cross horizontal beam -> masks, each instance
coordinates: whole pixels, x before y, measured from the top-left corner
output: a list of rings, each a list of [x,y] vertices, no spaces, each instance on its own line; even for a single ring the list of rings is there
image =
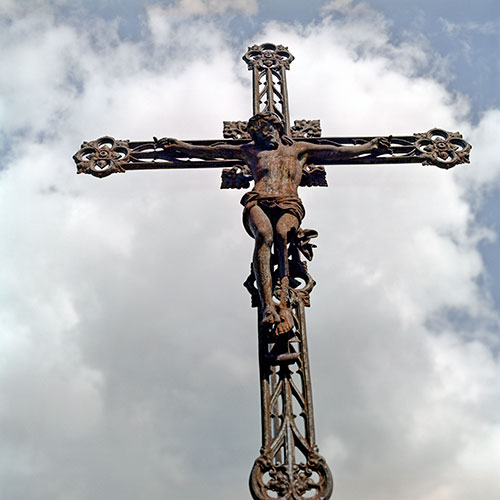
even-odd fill
[[[111,174],[131,170],[145,170],[199,168],[230,168],[240,166],[242,161],[229,159],[205,160],[187,157],[177,154],[173,157],[158,145],[156,140],[150,141],[139,141],[117,140],[108,136],[92,141],[83,143],[80,150],[73,156],[78,173],[84,173],[99,177],[105,177]],[[349,159],[341,159],[310,155],[307,163],[313,165],[372,164],[391,164],[420,163],[424,165],[434,165],[440,168],[447,169],[461,163],[468,163],[471,146],[462,138],[461,134],[434,128],[425,133],[418,133],[411,135],[389,137],[391,153],[377,156],[369,154]],[[296,138],[295,141],[305,141],[316,144],[329,144],[337,146],[361,145],[375,138],[371,136],[352,137]],[[245,139],[221,139],[219,140],[188,140],[183,142],[193,145],[218,146],[226,144],[236,145],[251,142]]]

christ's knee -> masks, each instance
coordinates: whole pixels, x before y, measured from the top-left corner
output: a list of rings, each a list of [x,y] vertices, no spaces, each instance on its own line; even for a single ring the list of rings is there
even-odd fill
[[[290,223],[282,223],[277,225],[276,230],[276,238],[278,243],[282,244],[286,244],[289,240],[290,237],[296,229],[296,224],[288,222]]]
[[[258,232],[255,236],[256,248],[268,248],[270,249],[273,243],[273,233],[269,231],[264,231],[262,232]]]

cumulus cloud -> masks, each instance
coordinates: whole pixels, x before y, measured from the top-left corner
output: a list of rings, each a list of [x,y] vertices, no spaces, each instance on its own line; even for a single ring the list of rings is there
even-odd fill
[[[121,42],[115,25],[96,21],[84,33],[70,21],[56,23],[49,8],[44,16],[18,14],[1,29],[3,71],[0,80],[4,156],[0,176],[2,261],[0,293],[2,297],[1,332],[0,480],[5,498],[99,500],[114,498],[227,498],[247,495],[246,476],[259,447],[259,405],[254,312],[241,285],[247,273],[253,245],[241,226],[238,192],[219,192],[219,171],[128,172],[102,180],[76,175],[70,158],[81,142],[107,134],[126,139],[146,139],[156,134],[184,138],[220,137],[222,119],[247,119],[251,109],[248,73],[240,57],[245,47],[233,47],[230,36],[210,20],[169,17],[164,7],[150,6],[144,41]],[[268,23],[249,43],[270,41],[287,45],[295,57],[288,79],[292,118],[321,118],[324,135],[400,135],[438,127],[463,131],[474,144],[471,165],[447,171],[413,165],[328,168],[329,189],[302,190],[308,215],[303,225],[320,230],[319,248],[310,269],[317,282],[308,316],[319,446],[333,468],[338,498],[496,500],[500,487],[496,473],[500,460],[495,442],[499,435],[498,317],[481,282],[485,272],[478,245],[493,235],[476,222],[475,206],[484,189],[499,180],[500,167],[492,146],[500,128],[497,109],[486,113],[477,127],[468,123],[463,98],[451,93],[435,78],[430,57],[418,42],[392,43],[387,21],[367,30],[367,19],[330,17],[309,26]],[[191,16],[217,9],[211,2],[180,2],[171,7]]]

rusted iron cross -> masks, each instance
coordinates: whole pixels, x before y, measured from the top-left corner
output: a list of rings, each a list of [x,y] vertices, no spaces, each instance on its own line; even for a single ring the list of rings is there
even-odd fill
[[[253,189],[243,196],[245,230],[255,239],[254,259],[245,286],[251,294],[253,306],[258,308],[258,333],[261,395],[262,448],[250,474],[250,490],[254,500],[289,499],[325,500],[331,497],[333,486],[332,476],[316,445],[304,307],[310,306],[310,293],[315,284],[302,257],[311,260],[313,246],[310,241],[318,232],[299,227],[305,211],[297,192],[298,186],[327,186],[325,164],[419,163],[447,169],[469,161],[470,146],[459,133],[451,133],[437,128],[410,136],[372,137],[321,137],[320,120],[298,120],[290,127],[286,72],[294,58],[286,47],[268,43],[250,47],[243,57],[253,75],[253,115],[248,121],[224,122],[224,140],[181,141],[165,139],[141,142],[118,140],[108,137],[84,143],[74,157],[78,172],[101,177],[129,170],[195,168],[222,168],[222,188],[248,188],[253,181]]]

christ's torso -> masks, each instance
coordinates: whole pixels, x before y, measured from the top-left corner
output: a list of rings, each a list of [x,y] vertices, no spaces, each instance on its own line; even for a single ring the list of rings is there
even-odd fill
[[[302,175],[305,156],[300,154],[297,143],[290,145],[279,144],[278,149],[263,149],[250,145],[246,148],[245,155],[246,162],[251,170],[255,183],[253,191],[257,192],[266,197],[293,196],[298,196],[297,189],[300,183]]]

